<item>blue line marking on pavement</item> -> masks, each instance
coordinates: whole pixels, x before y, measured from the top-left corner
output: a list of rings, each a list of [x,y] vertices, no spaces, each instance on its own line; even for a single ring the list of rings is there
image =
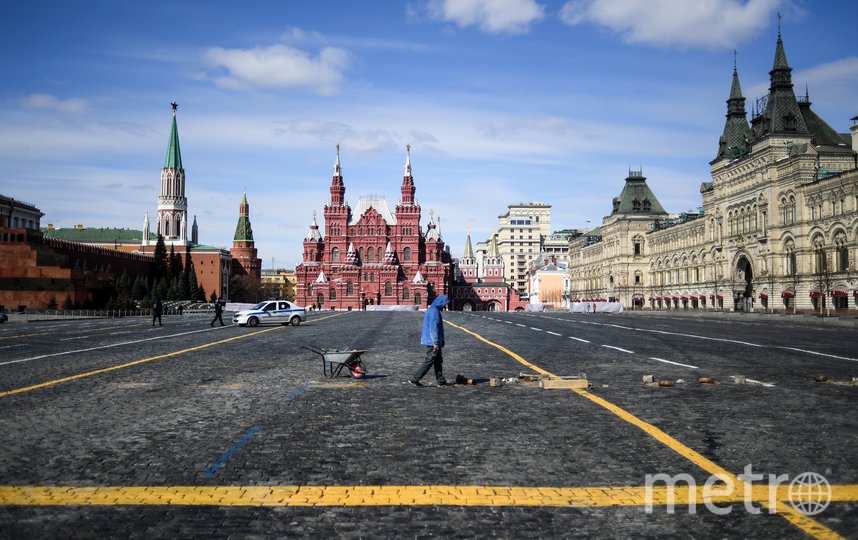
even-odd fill
[[[306,382],[297,388],[288,394],[286,398],[291,401],[297,397],[306,390],[309,386],[311,382]]]
[[[250,429],[239,441],[223,454],[202,473],[202,477],[212,477],[230,458],[234,454],[256,434],[261,428],[261,424],[257,424]]]

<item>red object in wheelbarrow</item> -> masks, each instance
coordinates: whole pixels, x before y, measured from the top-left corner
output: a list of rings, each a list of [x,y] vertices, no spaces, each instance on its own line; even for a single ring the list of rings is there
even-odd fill
[[[317,347],[300,345],[299,347],[310,351],[321,356],[323,364],[323,373],[326,378],[333,378],[338,376],[344,368],[348,369],[351,376],[356,379],[363,379],[366,375],[366,369],[360,357],[367,350],[351,350],[325,349]]]

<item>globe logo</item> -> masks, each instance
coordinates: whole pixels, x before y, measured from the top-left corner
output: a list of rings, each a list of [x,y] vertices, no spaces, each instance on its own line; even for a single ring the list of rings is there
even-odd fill
[[[815,472],[804,472],[793,479],[789,486],[789,491],[788,491],[790,503],[797,511],[807,516],[814,516],[824,511],[830,503],[831,497],[831,488],[829,483],[825,477]]]

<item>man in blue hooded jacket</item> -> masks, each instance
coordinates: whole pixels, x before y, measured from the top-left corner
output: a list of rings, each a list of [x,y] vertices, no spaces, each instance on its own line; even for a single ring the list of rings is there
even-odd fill
[[[425,359],[409,380],[412,385],[423,386],[420,380],[428,371],[433,366],[438,386],[443,386],[447,384],[442,371],[442,349],[445,343],[442,317],[440,312],[449,301],[446,295],[440,294],[428,308],[424,316],[421,340],[421,344],[427,346],[427,351]]]

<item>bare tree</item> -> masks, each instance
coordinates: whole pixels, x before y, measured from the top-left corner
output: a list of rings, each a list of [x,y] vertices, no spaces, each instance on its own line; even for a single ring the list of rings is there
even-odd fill
[[[819,309],[821,315],[822,309],[825,308],[827,317],[831,315],[830,303],[828,300],[833,288],[833,278],[827,255],[824,249],[820,247],[814,252],[816,265],[816,271],[813,276],[815,285],[818,286],[821,299]]]
[[[766,285],[768,292],[767,305],[766,307],[768,312],[773,313],[774,309],[773,303],[775,298],[774,292],[777,281],[774,266],[774,254],[767,260],[767,267],[760,277],[759,282]]]
[[[555,306],[561,302],[562,298],[562,293],[560,289],[561,288],[553,287],[552,288],[544,289],[540,291],[540,299],[541,303],[546,304],[550,304]]]

